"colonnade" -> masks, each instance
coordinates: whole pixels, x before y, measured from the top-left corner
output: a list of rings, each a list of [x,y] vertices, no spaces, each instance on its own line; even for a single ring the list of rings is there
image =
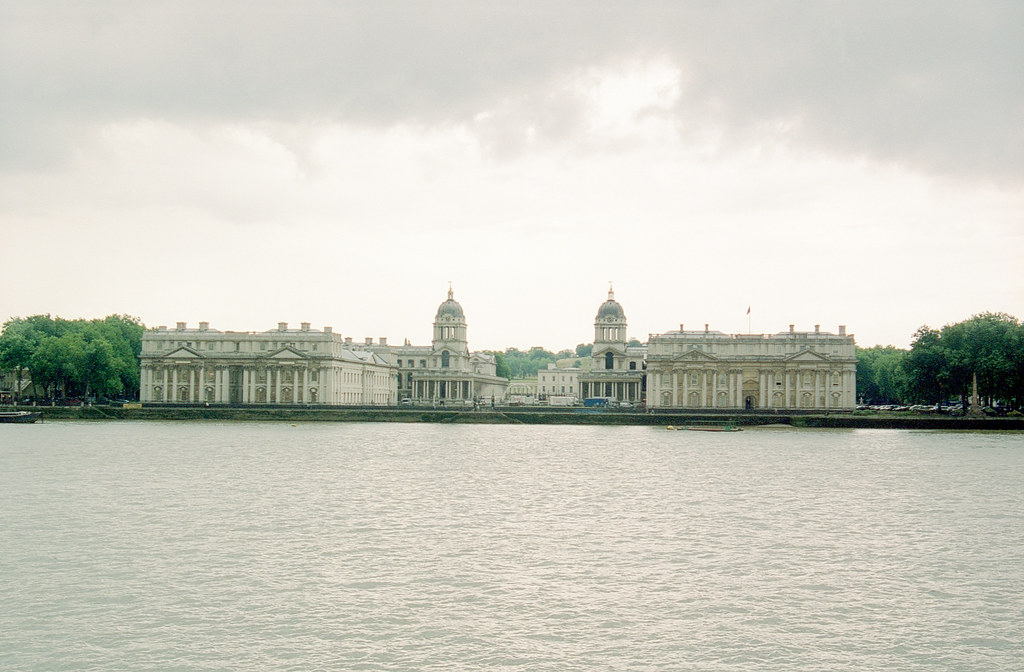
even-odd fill
[[[855,370],[845,370],[796,368],[778,369],[773,368],[681,369],[659,370],[653,367],[648,370],[648,405],[654,407],[711,408],[815,409],[824,410],[853,408],[855,400]]]
[[[418,400],[473,400],[478,392],[474,381],[470,379],[432,379],[412,380],[412,398]]]
[[[639,402],[642,397],[642,385],[640,380],[597,380],[581,380],[579,384],[580,394],[583,399],[594,397],[609,397],[621,401]]]
[[[163,403],[255,404],[334,404],[383,405],[395,403],[396,391],[392,372],[378,367],[331,367],[288,364],[261,366],[204,362],[196,364],[157,363],[141,367],[141,401]]]

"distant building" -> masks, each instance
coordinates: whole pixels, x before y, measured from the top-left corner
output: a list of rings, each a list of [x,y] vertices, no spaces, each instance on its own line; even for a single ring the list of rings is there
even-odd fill
[[[399,377],[398,391],[400,399],[422,404],[444,404],[467,405],[475,402],[480,403],[500,402],[504,399],[509,381],[496,375],[496,361],[493,355],[480,352],[469,352],[467,335],[467,324],[463,307],[453,298],[453,291],[449,287],[447,299],[438,306],[433,325],[433,338],[430,346],[417,346],[407,343],[401,346],[379,347],[373,350],[395,366]]]
[[[12,404],[17,403],[25,397],[34,395],[35,391],[30,372],[28,369],[21,369],[19,379],[19,372],[15,369],[0,370],[0,404]]]
[[[506,391],[506,399],[511,404],[531,404],[537,402],[537,396],[538,380],[531,378],[527,379],[523,379],[511,380]]]
[[[822,332],[817,324],[813,332],[797,332],[791,324],[789,331],[772,334],[727,334],[709,329],[707,324],[703,330],[685,330],[682,324],[679,330],[650,336],[647,348],[647,406],[652,408],[705,409],[782,409],[851,410],[855,408],[856,382],[856,358],[854,337],[846,334],[846,326],[840,326],[838,334]]]
[[[644,362],[646,350],[645,346],[628,346],[627,321],[621,305],[614,298],[614,291],[610,286],[607,299],[599,308],[595,320],[591,370],[579,372],[580,397],[585,398],[604,397],[623,402],[640,403],[644,398]]]
[[[554,396],[572,397],[576,399],[579,395],[579,378],[580,370],[576,368],[559,368],[555,363],[548,363],[547,368],[538,370],[536,388],[537,394],[542,400]]]
[[[140,401],[154,403],[357,405],[394,405],[397,399],[397,374],[386,360],[367,350],[354,349],[349,338],[344,340],[329,327],[319,330],[311,329],[309,323],[302,323],[300,329],[289,329],[287,323],[279,323],[277,329],[260,332],[238,332],[210,329],[208,322],[199,322],[199,329],[190,329],[183,321],[173,330],[162,327],[144,332],[142,337]]]

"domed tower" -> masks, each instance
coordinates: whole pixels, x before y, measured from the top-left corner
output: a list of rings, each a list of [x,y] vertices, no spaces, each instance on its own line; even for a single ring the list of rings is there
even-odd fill
[[[438,308],[433,327],[433,351],[438,352],[449,351],[452,355],[463,356],[468,356],[467,327],[463,308],[453,297],[453,290],[449,285],[448,298]]]
[[[614,291],[610,284],[607,299],[599,308],[595,320],[594,350],[598,350],[598,344],[613,345],[619,345],[624,349],[627,342],[627,321],[622,307],[614,298]]]

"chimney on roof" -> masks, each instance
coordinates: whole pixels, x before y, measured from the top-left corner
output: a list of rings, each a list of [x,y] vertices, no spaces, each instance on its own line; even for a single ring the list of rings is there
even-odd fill
[[[323,329],[323,333],[325,333],[329,334],[333,332],[333,328],[330,326],[324,326]]]
[[[685,331],[684,324],[682,323],[680,323],[679,330],[681,332]]]
[[[201,322],[200,321],[199,326],[200,331],[207,331],[209,327],[209,322]]]
[[[178,331],[184,331],[186,328],[186,322],[177,322],[177,326],[176,327]]]
[[[790,324],[789,327],[789,331],[790,333],[794,333],[794,329],[795,325],[794,324]]]
[[[709,324],[707,323],[705,323],[705,332],[707,333],[709,330]]]
[[[282,331],[287,331],[288,327],[288,323],[286,322],[279,322],[278,325],[278,330],[284,332]]]
[[[815,327],[815,333],[820,333],[820,324],[816,324]]]
[[[352,344],[352,337],[345,337],[344,342],[346,346],[351,346]]]
[[[387,337],[379,337],[379,342],[381,346],[386,346],[387,344]]]
[[[310,329],[310,323],[308,322],[301,322],[301,330],[307,333]]]
[[[365,337],[364,340],[364,344],[367,345],[372,345],[373,341],[372,337]]]
[[[846,325],[839,325],[839,335],[841,336],[845,336],[846,334]]]

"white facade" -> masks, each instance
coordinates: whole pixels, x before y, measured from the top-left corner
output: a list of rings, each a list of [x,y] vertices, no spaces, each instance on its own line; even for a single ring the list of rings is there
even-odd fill
[[[579,397],[579,378],[580,370],[576,368],[558,368],[556,364],[550,362],[546,369],[539,370],[536,385],[537,395],[543,398],[555,396]]]
[[[644,392],[644,361],[646,348],[642,346],[628,346],[627,321],[621,305],[614,298],[614,291],[610,287],[607,299],[599,308],[594,325],[594,339],[591,370],[579,373],[580,398],[604,397],[623,402],[642,403]]]
[[[814,332],[797,332],[791,324],[789,331],[773,334],[726,334],[708,329],[706,324],[704,331],[686,331],[681,324],[679,330],[650,336],[647,353],[647,407],[652,408],[710,409],[853,410],[856,403],[856,355],[854,338],[840,325],[838,334],[823,332],[816,326]]]
[[[348,405],[394,405],[397,400],[397,375],[389,363],[372,352],[355,350],[328,326],[321,330],[310,329],[309,323],[302,323],[301,329],[289,329],[287,323],[279,323],[278,329],[261,332],[220,332],[202,321],[196,330],[180,321],[174,331],[163,327],[144,332],[142,338],[140,396],[141,402],[162,403]]]
[[[398,398],[421,404],[444,405],[467,405],[475,403],[487,404],[503,400],[509,381],[496,375],[496,361],[493,355],[480,352],[471,352],[468,347],[467,324],[462,306],[454,299],[453,292],[449,287],[447,299],[437,309],[433,326],[433,338],[430,346],[418,346],[407,343],[401,346],[387,346],[383,344],[372,350],[395,366],[398,376]]]

